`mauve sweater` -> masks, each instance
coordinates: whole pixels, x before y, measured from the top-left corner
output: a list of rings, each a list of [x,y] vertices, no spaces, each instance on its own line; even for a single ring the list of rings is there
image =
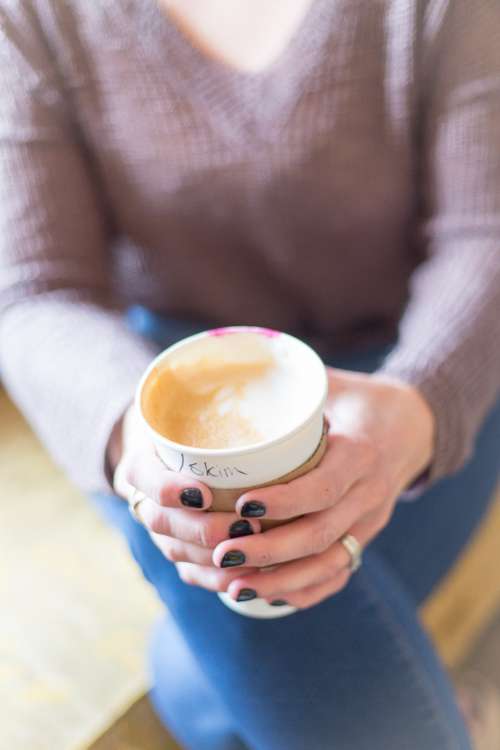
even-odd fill
[[[157,349],[127,328],[121,311],[135,302],[170,315],[206,321],[211,325],[252,324],[273,327],[311,338],[320,353],[389,340],[399,332],[398,342],[380,369],[420,388],[437,417],[437,441],[430,481],[458,470],[470,455],[479,426],[497,394],[500,376],[500,2],[496,0],[316,0],[282,56],[263,73],[243,73],[202,55],[162,13],[154,0],[0,0],[0,369],[6,387],[60,465],[84,491],[109,489],[104,472],[104,452],[112,427],[132,398],[138,378]]]

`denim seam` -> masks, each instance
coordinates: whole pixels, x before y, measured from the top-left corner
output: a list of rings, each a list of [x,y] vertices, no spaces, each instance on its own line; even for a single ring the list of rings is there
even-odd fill
[[[388,605],[373,587],[369,583],[364,576],[360,576],[359,582],[365,593],[367,600],[373,604],[381,621],[385,624],[394,637],[401,656],[405,659],[410,670],[413,674],[432,713],[437,726],[444,730],[447,750],[457,750],[455,740],[448,725],[443,727],[437,694],[434,684],[425,671],[418,667],[419,662],[414,659],[406,641],[401,634],[401,628]]]

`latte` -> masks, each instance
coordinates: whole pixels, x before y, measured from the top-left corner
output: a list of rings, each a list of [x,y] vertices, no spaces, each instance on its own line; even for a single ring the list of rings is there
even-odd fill
[[[207,336],[179,349],[152,370],[142,390],[142,410],[149,424],[160,434],[172,441],[186,446],[213,449],[233,448],[258,444],[288,433],[298,425],[310,411],[316,396],[308,390],[305,374],[299,358],[286,346],[281,338],[246,331],[220,335]]]

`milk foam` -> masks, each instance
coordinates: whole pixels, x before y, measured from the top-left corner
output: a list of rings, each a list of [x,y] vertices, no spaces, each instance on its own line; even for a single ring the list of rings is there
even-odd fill
[[[303,422],[313,410],[318,398],[311,372],[304,364],[303,352],[291,346],[284,336],[266,336],[253,332],[238,332],[214,337],[208,336],[188,343],[175,351],[152,372],[143,390],[142,405],[146,417],[156,431],[173,441],[187,446],[216,449],[249,446],[277,438],[288,433]]]

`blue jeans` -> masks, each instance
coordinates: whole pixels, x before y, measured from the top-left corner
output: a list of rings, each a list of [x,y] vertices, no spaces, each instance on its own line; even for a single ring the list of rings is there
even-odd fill
[[[165,559],[142,526],[133,520],[124,502],[111,495],[93,496],[105,517],[125,535],[137,563],[168,609],[153,635],[149,655],[154,687],[150,696],[160,717],[183,746],[190,750],[447,750],[470,750],[471,746],[447,676],[419,622],[416,610],[457,558],[488,507],[497,481],[500,438],[500,405],[487,417],[478,440],[474,457],[460,473],[435,485],[415,502],[399,503],[388,527],[366,551],[363,566],[340,593],[311,608],[278,620],[259,620],[240,616],[224,606],[216,595],[201,588],[185,585],[178,577],[175,566]],[[135,330],[154,339],[162,347],[210,324],[160,318],[140,308],[129,312],[129,321]],[[373,371],[386,352],[379,349],[343,357],[334,355],[327,364],[366,372]]]

